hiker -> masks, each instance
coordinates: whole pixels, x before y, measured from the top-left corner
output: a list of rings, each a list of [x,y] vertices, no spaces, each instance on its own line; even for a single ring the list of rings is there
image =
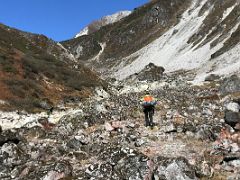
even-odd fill
[[[157,103],[157,102],[154,98],[154,97],[150,95],[149,91],[147,91],[146,90],[145,95],[142,100],[142,104],[141,102],[143,109],[143,111],[145,115],[145,126],[148,127],[146,126],[151,126],[152,129],[154,125],[153,120],[154,110],[155,106]]]

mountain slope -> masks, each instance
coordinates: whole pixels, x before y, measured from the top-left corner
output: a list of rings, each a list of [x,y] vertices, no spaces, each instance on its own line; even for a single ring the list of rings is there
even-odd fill
[[[218,1],[212,0],[208,1],[204,0],[196,0],[192,1],[184,0],[172,0],[168,1],[162,0],[153,1],[139,8],[138,8],[120,22],[106,26],[89,36],[63,42],[61,43],[72,52],[80,60],[104,73],[120,79],[124,79],[130,75],[141,71],[145,66],[151,62],[157,65],[162,66],[166,69],[166,73],[182,69],[193,70],[199,75],[198,80],[202,80],[207,73],[227,73],[239,71],[239,46],[240,38],[239,34],[240,12],[240,5],[238,0]]]
[[[84,36],[74,39],[67,41],[61,43],[81,60],[93,60],[95,67],[110,67],[119,62],[122,58],[127,56],[133,53],[137,50],[143,47],[151,42],[161,35],[167,27],[171,26],[178,22],[178,18],[187,7],[191,0],[180,0],[182,1],[177,0],[165,1],[166,0],[158,2],[152,2],[134,10],[130,15],[118,22],[103,27],[98,31],[88,36]],[[99,61],[94,61],[102,48],[103,52],[99,57]],[[106,44],[104,51],[100,44]]]
[[[30,111],[49,107],[57,104],[64,99],[87,97],[91,92],[91,88],[102,85],[103,83],[96,74],[76,61],[72,55],[64,48],[60,45],[42,35],[37,35],[23,32],[0,24],[0,84],[1,88],[0,99],[2,100],[1,107],[2,108],[12,109],[13,108],[29,110]]]

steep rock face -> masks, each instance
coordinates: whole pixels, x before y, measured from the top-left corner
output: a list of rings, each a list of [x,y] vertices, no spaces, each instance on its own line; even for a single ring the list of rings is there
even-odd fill
[[[162,0],[154,1],[134,10],[130,15],[119,22],[103,27],[98,31],[88,36],[95,40],[95,43],[99,43],[98,49],[90,46],[83,46],[82,42],[86,39],[82,38],[71,40],[61,43],[67,48],[75,54],[77,48],[81,47],[82,51],[78,59],[86,61],[92,66],[102,72],[120,79],[124,79],[130,75],[140,72],[145,66],[151,62],[166,69],[166,73],[182,69],[193,70],[197,71],[196,81],[203,81],[209,73],[222,75],[223,74],[238,72],[240,67],[239,60],[239,40],[240,5],[238,0],[221,1],[209,0],[211,1],[201,0],[196,0],[192,1],[184,0],[172,0],[168,1]],[[92,55],[87,55],[90,51]],[[102,47],[100,44],[106,44]]]
[[[32,110],[37,109],[45,109],[70,97],[86,97],[90,94],[92,86],[93,87],[102,85],[102,81],[98,78],[96,74],[75,60],[74,56],[60,44],[53,41],[42,35],[37,35],[23,32],[0,24],[0,99],[2,100],[1,107],[2,108],[12,109],[14,107],[18,109]]]

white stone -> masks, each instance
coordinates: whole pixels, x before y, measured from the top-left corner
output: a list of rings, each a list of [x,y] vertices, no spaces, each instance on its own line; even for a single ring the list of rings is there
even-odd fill
[[[114,129],[111,125],[110,123],[106,122],[104,126],[106,131],[113,131]]]
[[[95,108],[97,111],[98,112],[107,112],[107,109],[101,104],[97,104],[96,103]]]
[[[204,109],[203,112],[204,115],[211,116],[213,115],[211,110],[209,109]]]
[[[240,168],[240,160],[234,160],[228,163],[235,167]]]
[[[226,105],[226,109],[234,112],[239,112],[240,108],[239,104],[234,102],[231,102]]]
[[[232,145],[231,143],[231,152],[236,153],[236,152],[240,152],[240,148],[238,144],[237,143],[233,143]]]
[[[96,95],[95,99],[100,100],[104,98],[109,98],[110,96],[106,91],[101,88],[99,88],[99,87],[95,89],[97,97]]]

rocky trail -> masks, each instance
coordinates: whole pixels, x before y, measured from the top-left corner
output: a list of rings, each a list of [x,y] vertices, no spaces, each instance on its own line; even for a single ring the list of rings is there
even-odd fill
[[[169,77],[167,81],[155,83],[153,89],[153,83],[119,84],[112,89],[96,96],[85,102],[80,103],[73,111],[67,111],[64,116],[63,110],[54,110],[53,114],[57,114],[61,117],[57,123],[46,118],[40,116],[33,121],[18,128],[6,129],[1,130],[0,139],[0,179],[41,179],[46,180],[69,179],[103,179],[156,180],[165,179],[169,180],[190,179],[240,179],[240,134],[236,123],[232,126],[231,122],[237,122],[239,115],[239,96],[237,86],[224,88],[224,84],[227,80],[220,82],[212,81],[200,86],[189,85],[187,79]],[[151,93],[159,100],[154,117],[155,128],[151,129],[144,126],[144,116],[139,102],[147,86],[152,88]]]

